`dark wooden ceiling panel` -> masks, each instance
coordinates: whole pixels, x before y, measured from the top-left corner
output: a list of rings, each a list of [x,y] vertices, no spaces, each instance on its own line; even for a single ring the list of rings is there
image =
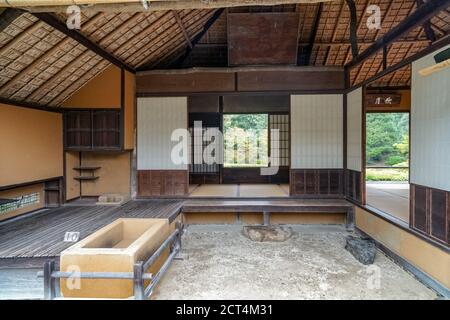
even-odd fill
[[[228,51],[229,65],[235,66],[240,65],[295,65],[297,58],[297,50],[299,17],[298,13],[292,13],[287,12],[283,13],[228,13]]]

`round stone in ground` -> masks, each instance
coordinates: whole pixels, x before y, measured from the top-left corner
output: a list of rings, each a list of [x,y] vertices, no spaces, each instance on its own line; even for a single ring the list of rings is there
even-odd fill
[[[243,234],[248,238],[253,241],[262,242],[284,242],[292,236],[292,230],[290,227],[280,226],[243,226]]]

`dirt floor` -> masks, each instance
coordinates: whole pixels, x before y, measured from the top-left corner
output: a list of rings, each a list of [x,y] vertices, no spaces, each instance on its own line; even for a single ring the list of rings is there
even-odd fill
[[[293,236],[284,243],[253,242],[242,235],[242,226],[234,226],[192,225],[187,228],[183,238],[183,248],[181,256],[185,260],[175,260],[160,284],[155,290],[153,298],[158,299],[433,299],[437,297],[434,291],[430,290],[379,251],[374,264],[370,267],[364,266],[344,249],[346,232],[341,226],[293,226]]]

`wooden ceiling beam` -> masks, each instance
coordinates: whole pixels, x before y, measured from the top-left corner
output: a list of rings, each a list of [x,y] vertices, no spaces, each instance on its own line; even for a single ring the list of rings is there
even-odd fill
[[[37,88],[28,94],[24,99],[32,99],[39,94],[40,91],[48,87],[53,83],[57,81],[59,77],[67,71],[80,60],[84,59],[90,51],[85,49],[81,55],[67,64],[63,67],[55,74],[43,84],[43,86]],[[113,31],[101,39],[100,38],[99,44],[102,45],[106,42],[110,40],[113,36],[120,32],[127,26],[132,22],[134,22],[137,16],[133,16],[130,18]],[[88,29],[95,24],[98,20],[102,18],[103,14],[99,13],[87,22],[84,26],[85,29]],[[67,37],[65,41],[69,41],[73,39]],[[54,88],[55,86],[51,87]]]
[[[192,49],[193,47],[193,45],[188,35],[181,19],[177,11],[172,10],[171,12],[172,14],[175,18],[180,29],[181,30],[184,37],[188,46]]]
[[[311,57],[313,48],[317,33],[321,15],[323,10],[323,3],[319,3],[314,20],[309,39],[309,42],[307,47],[305,51],[305,56],[304,65],[310,65],[311,61]]]
[[[113,64],[130,72],[135,73],[135,69],[130,66],[111,54],[81,33],[75,30],[68,29],[66,25],[51,14],[47,13],[33,13],[37,18],[69,37],[73,39],[91,51]]]
[[[157,51],[161,48],[153,48],[152,43],[157,43],[164,39],[166,40],[163,45],[164,46],[168,43],[176,42],[180,39],[180,35],[176,32],[170,32],[174,27],[173,25],[163,32],[156,37],[151,39],[148,43],[131,56],[132,60],[129,61],[139,69],[139,66],[147,64],[154,56],[155,52],[159,52]],[[195,34],[199,28],[203,27],[203,19],[211,14],[210,12],[205,14],[200,14],[197,20],[193,23],[187,26],[187,31],[192,32]],[[168,32],[172,36],[166,37]]]
[[[322,2],[330,2],[334,0],[243,0],[196,0],[166,1],[162,0],[156,1],[151,0],[151,1],[147,9],[138,1],[134,2],[122,3],[100,3],[82,7],[83,12],[103,12],[107,13],[130,12],[144,12],[157,11],[180,10],[207,9],[213,9],[248,6],[271,6],[302,3],[305,4],[310,4]],[[28,5],[22,1],[16,5],[30,12],[66,12],[67,5],[39,6],[34,6]],[[70,4],[74,3],[70,0]]]
[[[385,46],[388,45],[403,35],[437,14],[437,13],[450,5],[450,0],[444,0],[440,1],[430,1],[418,8],[410,15],[385,34],[385,35],[376,40],[374,44],[352,59],[352,61],[345,66],[348,68],[352,68],[361,63],[376,53]]]
[[[361,86],[369,84],[376,81],[393,72],[402,68],[423,57],[436,51],[437,50],[441,49],[450,44],[450,35],[448,35],[440,39],[439,39],[430,46],[427,47],[421,51],[415,54],[409,56],[397,63],[389,66],[381,72],[365,80],[361,83],[357,85],[353,85],[347,88],[348,92],[352,91],[357,88]],[[348,73],[350,71],[347,69]]]
[[[340,5],[340,8],[338,14],[336,18],[335,24],[333,30],[333,34],[331,40],[331,42],[335,42],[337,34],[338,28],[338,27],[340,20],[344,7],[344,1],[342,1]]]
[[[23,14],[23,11],[15,9],[10,8],[6,8],[0,15],[0,32],[1,32],[7,27],[15,20]]]
[[[191,42],[192,42],[192,47],[187,47],[185,51],[176,61],[174,65],[176,67],[181,67],[182,65],[189,56],[196,45],[206,33],[210,28],[217,20],[225,10],[224,8],[220,8],[215,11],[211,17],[207,20],[202,29],[193,39]],[[146,70],[148,66],[145,63],[143,67],[138,69],[140,71]]]
[[[423,29],[428,39],[432,42],[436,41],[436,36],[431,26],[431,23],[429,18],[428,20],[424,21],[422,25]],[[423,5],[425,1],[421,0],[416,0],[416,4],[418,8],[419,7]]]
[[[49,59],[53,55],[60,50],[61,47],[67,46],[72,39],[66,37],[61,40],[56,44],[49,50],[44,53],[22,70],[21,70],[13,77],[6,83],[0,88],[0,95],[2,95],[15,85],[14,84],[25,76],[30,72],[38,65],[43,62]],[[103,16],[100,12],[83,25],[83,28],[88,28],[94,24]],[[10,97],[13,97],[16,93],[20,91],[20,89],[14,92]]]
[[[354,1],[352,0],[346,0],[346,2],[350,12],[350,36],[351,50],[353,58],[356,58],[358,54],[358,46],[357,33],[359,26],[358,27],[356,5]]]
[[[155,56],[153,52],[150,56],[146,58],[146,62],[141,60],[138,64],[138,69],[152,69],[153,67],[158,65],[169,58],[173,58],[169,66],[174,64],[175,60],[182,54],[180,50],[184,48],[184,45],[181,43],[179,43],[165,51],[161,55],[161,52]],[[204,15],[197,21],[188,27],[194,34],[198,32],[203,28],[204,24],[204,19],[211,16],[211,13],[207,13],[209,14]],[[177,43],[180,37],[179,35],[175,35],[174,37],[170,38],[170,42]],[[177,53],[179,50],[180,52],[174,59],[173,55]],[[154,61],[153,58],[158,58]]]

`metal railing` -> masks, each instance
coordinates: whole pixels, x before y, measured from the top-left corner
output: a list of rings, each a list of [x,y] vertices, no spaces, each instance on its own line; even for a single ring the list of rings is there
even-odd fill
[[[174,259],[181,249],[182,224],[176,222],[176,229],[146,261],[139,261],[134,264],[133,272],[69,272],[57,271],[55,265],[55,261],[51,260],[44,263],[44,270],[38,273],[38,277],[44,279],[44,299],[49,300],[55,299],[60,288],[60,280],[69,278],[76,279],[121,279],[133,281],[133,291],[134,299],[139,300],[144,300],[150,297],[154,288],[167,270]],[[166,250],[170,246],[170,254],[156,274],[146,273],[145,270],[148,270]],[[150,280],[150,283],[145,288],[144,280]]]

